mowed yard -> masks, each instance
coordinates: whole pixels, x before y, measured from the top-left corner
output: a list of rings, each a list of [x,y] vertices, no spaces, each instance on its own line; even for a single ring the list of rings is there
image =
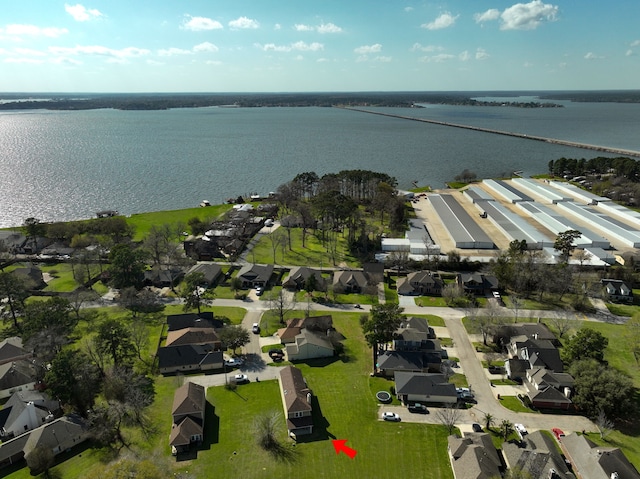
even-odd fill
[[[198,477],[205,477],[213,470],[218,477],[267,478],[275,477],[318,478],[369,477],[389,478],[401,474],[408,477],[439,478],[453,477],[447,455],[446,431],[444,427],[403,423],[390,423],[379,421],[375,389],[370,386],[370,351],[364,342],[357,314],[334,314],[334,325],[346,338],[346,359],[331,361],[321,360],[296,364],[302,371],[316,399],[315,433],[312,439],[290,446],[290,456],[285,459],[275,459],[256,445],[254,430],[255,416],[276,412],[280,414],[280,438],[284,443],[293,444],[286,436],[286,428],[278,381],[266,381],[238,386],[236,393],[221,387],[209,388],[207,396],[216,416],[206,424],[218,429],[208,432],[209,438],[205,450],[199,451],[197,459],[184,464],[180,470],[186,470]],[[353,460],[341,453],[338,457],[330,441],[334,439],[348,439],[347,445],[358,452]],[[157,444],[168,452],[168,446]]]
[[[209,388],[205,443],[195,459],[180,461],[170,455],[168,440],[171,424],[171,408],[174,391],[183,380],[180,376],[155,378],[156,399],[148,412],[155,426],[155,433],[146,439],[131,430],[128,436],[136,441],[131,451],[122,450],[124,455],[150,459],[167,471],[167,478],[179,472],[188,472],[188,477],[269,478],[277,477],[314,478],[370,477],[389,478],[397,476],[446,479],[453,477],[447,454],[447,432],[443,426],[383,422],[378,420],[379,410],[374,395],[381,380],[369,378],[372,351],[365,345],[358,319],[360,314],[339,313],[333,315],[335,327],[345,336],[346,357],[331,361],[321,360],[298,364],[314,394],[315,420],[315,435],[295,445],[287,437],[281,397],[277,380],[240,385],[235,392],[219,387]],[[282,442],[289,445],[290,455],[285,459],[275,459],[257,446],[253,423],[257,415],[279,412],[279,435]],[[79,456],[72,457],[52,470],[62,479],[90,477],[99,472],[109,458],[105,452],[86,450]],[[358,452],[353,460],[342,454],[336,455],[331,441],[335,439],[348,439],[347,445]],[[30,478],[27,468],[7,476],[11,478]]]

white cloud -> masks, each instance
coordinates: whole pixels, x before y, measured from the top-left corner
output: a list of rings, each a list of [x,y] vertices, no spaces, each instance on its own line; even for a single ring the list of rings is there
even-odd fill
[[[354,49],[354,52],[358,54],[365,55],[373,53],[378,53],[382,51],[382,45],[377,43],[376,44],[370,45],[366,45],[358,47]]]
[[[12,24],[7,26],[4,30],[0,29],[0,34],[3,33],[7,35],[18,36],[43,36],[51,38],[56,38],[70,32],[66,28],[46,27],[43,28],[32,25],[18,24]]]
[[[534,0],[528,3],[518,3],[504,10],[501,15],[502,23],[501,30],[532,30],[537,28],[544,21],[555,21],[558,11],[558,7],[551,4],[545,4],[540,0]]]
[[[53,54],[63,56],[86,55],[90,55],[110,57],[118,59],[124,59],[144,56],[150,54],[150,50],[133,47],[129,47],[117,50],[102,46],[78,46],[72,47],[49,47],[49,51]]]
[[[282,28],[281,25],[282,24],[278,24],[278,23],[274,25],[274,30],[280,30]]]
[[[235,20],[230,21],[228,24],[230,28],[235,29],[255,29],[259,28],[259,22],[253,19],[243,16]]]
[[[486,51],[485,49],[481,48],[477,48],[475,56],[476,61],[477,60],[485,60],[489,58],[490,56]]]
[[[378,56],[374,58],[373,61],[384,63],[388,63],[392,61],[392,57],[388,56]]]
[[[222,61],[214,60],[209,60],[205,62],[208,65],[212,65],[217,66],[222,65]]]
[[[439,63],[454,59],[455,59],[455,55],[442,53],[432,57],[432,60]]]
[[[465,62],[470,60],[471,56],[468,51],[465,50],[458,55],[459,60]]]
[[[437,30],[447,28],[455,24],[455,22],[460,15],[453,16],[450,12],[445,12],[433,21],[429,23],[422,24],[421,27],[430,30]]]
[[[20,55],[27,56],[46,56],[46,53],[42,52],[42,51],[25,48],[16,48],[15,47],[14,52]]]
[[[167,56],[186,55],[190,55],[193,53],[191,50],[187,50],[178,48],[170,47],[172,48],[158,50],[157,54],[160,56]]]
[[[305,58],[301,55],[297,55],[294,59],[296,61],[303,61],[304,59]]]
[[[328,23],[324,24],[319,25],[317,28],[318,33],[324,34],[331,33],[340,33],[343,31],[342,28],[332,23]]]
[[[631,49],[630,49],[626,51],[625,56],[634,56],[634,51]]]
[[[640,46],[640,40],[637,40],[633,41],[630,45],[630,47],[635,47]]]
[[[82,62],[78,60],[73,58],[61,57],[56,57],[58,58],[53,58],[49,60],[50,62],[51,63],[64,65],[65,64],[75,66],[84,64]]]
[[[317,63],[322,63],[329,62],[329,59],[323,57],[316,60]]]
[[[356,58],[356,62],[364,62],[368,61],[368,56],[366,55],[361,55]]]
[[[430,45],[426,45],[426,46],[419,43],[414,43],[410,50],[411,51],[433,52],[438,51],[443,51],[444,47],[440,46]]]
[[[301,24],[295,24],[294,27],[295,30],[300,32],[313,31],[314,31],[314,27],[309,25]]]
[[[73,5],[65,4],[65,11],[73,17],[75,21],[82,22],[89,21],[89,20],[103,16],[103,15],[99,10],[95,9],[88,9],[84,6],[80,4]]]
[[[219,51],[219,49],[216,45],[209,42],[204,42],[194,46],[193,49],[194,52],[215,52]]]
[[[288,45],[277,45],[273,43],[263,44],[256,43],[255,46],[260,49],[264,51],[284,52],[297,51],[320,51],[324,49],[324,45],[320,43],[316,42],[309,44],[303,41],[299,41]]]
[[[220,22],[204,17],[194,17],[186,14],[187,19],[184,22],[181,28],[192,31],[202,31],[215,30],[224,28]]]
[[[589,60],[593,60],[602,59],[606,58],[604,56],[600,56],[592,52],[588,52],[588,53],[584,55],[584,59]]]
[[[478,13],[474,14],[474,19],[476,23],[483,23],[488,21],[492,21],[496,20],[500,18],[500,11],[496,9],[490,9],[482,13]]]
[[[8,58],[4,60],[5,63],[22,64],[40,64],[44,63],[44,60],[32,58]]]
[[[414,8],[410,6],[408,6],[404,8],[405,13],[406,12],[410,12],[414,10]]]

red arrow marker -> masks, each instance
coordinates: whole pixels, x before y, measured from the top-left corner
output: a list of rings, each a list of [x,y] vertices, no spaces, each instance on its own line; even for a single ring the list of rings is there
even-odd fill
[[[357,451],[345,445],[347,441],[346,439],[342,439],[338,440],[332,440],[333,445],[337,455],[338,454],[343,451],[349,458],[353,459],[356,455]]]

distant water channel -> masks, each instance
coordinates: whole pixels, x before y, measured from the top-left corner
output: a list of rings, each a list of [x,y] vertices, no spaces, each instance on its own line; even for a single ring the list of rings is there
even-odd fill
[[[197,206],[204,198],[215,204],[239,195],[268,193],[301,172],[314,171],[320,175],[345,169],[366,169],[385,172],[398,178],[400,188],[409,188],[414,183],[440,188],[466,168],[485,178],[520,170],[526,175],[546,172],[548,161],[562,157],[589,158],[601,155],[597,152],[332,108],[205,108],[162,111],[126,111],[108,110],[51,112],[42,110],[0,113],[0,227],[20,225],[30,215],[45,221],[67,220],[92,217],[97,210],[118,209],[122,214]],[[410,109],[387,109],[399,114],[640,151],[640,105],[580,103],[567,103],[565,108],[462,107],[439,105]]]

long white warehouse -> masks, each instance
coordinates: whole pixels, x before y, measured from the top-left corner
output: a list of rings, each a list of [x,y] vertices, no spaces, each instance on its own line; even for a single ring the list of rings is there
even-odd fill
[[[556,189],[550,187],[545,184],[530,178],[513,178],[512,181],[516,188],[530,194],[535,195],[552,204],[556,204],[560,202],[569,201],[573,201],[573,197],[566,194],[562,194]]]
[[[602,197],[580,188],[570,183],[552,180],[548,182],[550,186],[566,193],[577,199],[577,201],[590,205],[594,205],[606,202],[611,202],[611,198]]]
[[[587,228],[579,226],[568,219],[558,214],[546,206],[534,203],[526,202],[516,204],[536,221],[556,235],[569,230],[576,230],[582,233],[581,237],[576,240],[575,244],[578,248],[597,247],[605,249],[609,249],[610,245],[609,241]]]

